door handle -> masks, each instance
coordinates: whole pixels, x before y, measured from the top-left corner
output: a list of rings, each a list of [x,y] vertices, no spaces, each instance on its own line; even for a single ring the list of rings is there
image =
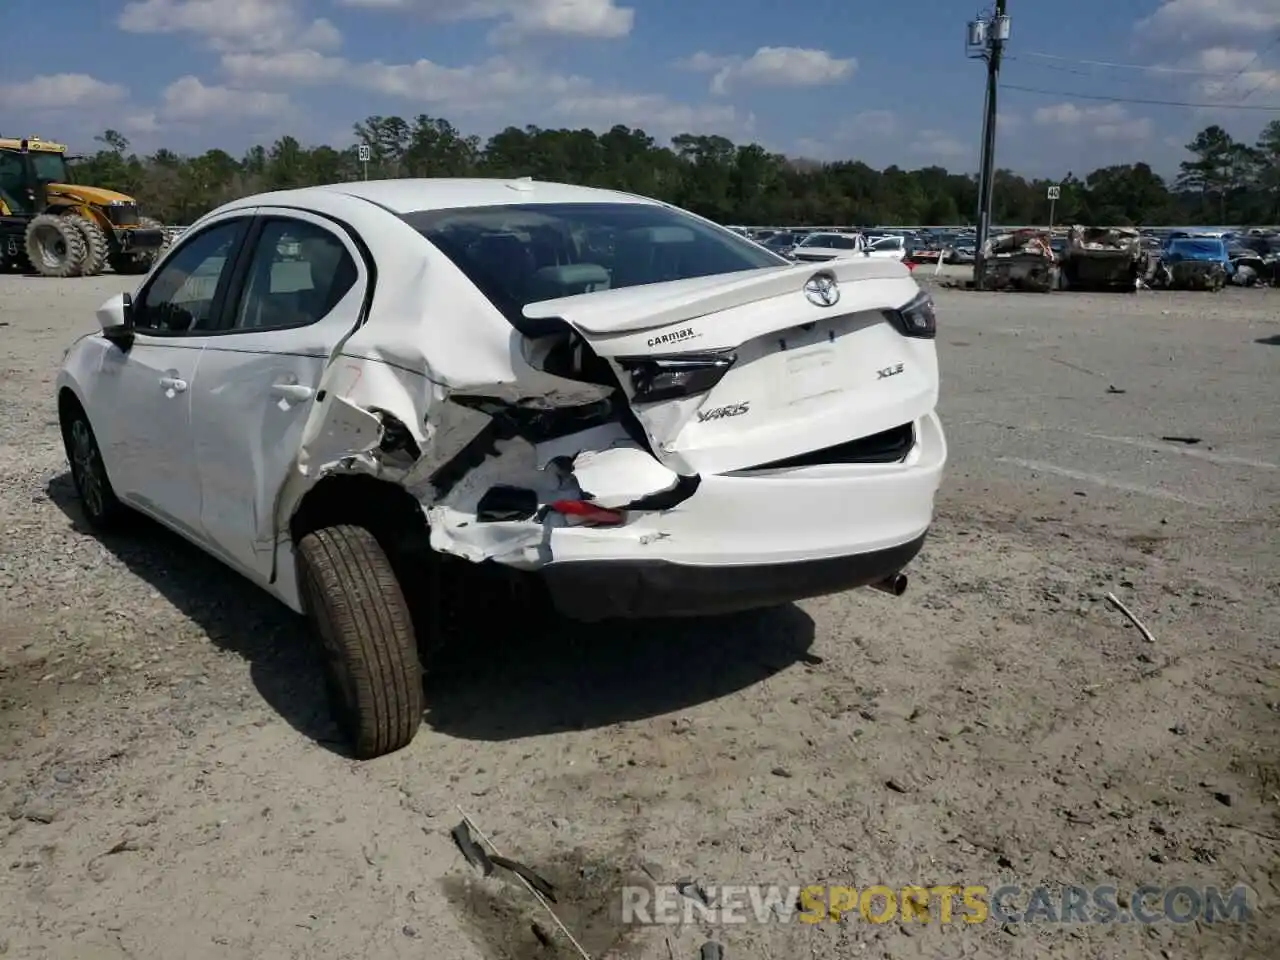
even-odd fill
[[[271,393],[274,397],[291,402],[304,402],[312,398],[314,394],[313,388],[305,385],[293,383],[272,384]]]
[[[161,378],[159,382],[161,389],[168,393],[181,393],[187,391],[188,385],[186,381],[179,378],[166,376]]]

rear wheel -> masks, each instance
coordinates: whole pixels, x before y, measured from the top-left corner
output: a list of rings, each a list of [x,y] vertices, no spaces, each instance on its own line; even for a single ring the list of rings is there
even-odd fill
[[[45,277],[65,278],[78,275],[84,267],[87,253],[84,235],[70,218],[49,214],[42,214],[33,218],[28,225],[25,234],[25,244],[28,258],[36,272]]]
[[[318,641],[333,711],[357,758],[368,759],[392,753],[409,744],[420,726],[423,710],[422,670],[410,608],[386,552],[369,530],[359,526],[343,525],[320,528],[302,537],[297,548],[300,578],[306,612]]]

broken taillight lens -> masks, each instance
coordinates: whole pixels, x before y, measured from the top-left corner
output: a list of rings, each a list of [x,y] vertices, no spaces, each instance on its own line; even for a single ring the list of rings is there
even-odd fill
[[[675,399],[707,392],[719,382],[737,359],[733,352],[718,353],[692,354],[664,357],[618,358],[618,364],[630,377],[633,394],[632,402],[643,403]]]
[[[937,319],[933,300],[927,291],[922,291],[903,307],[895,311],[884,311],[885,315],[904,336],[922,339],[935,339],[937,331]]]
[[[564,516],[572,524],[588,526],[615,526],[625,523],[625,514],[619,511],[606,509],[584,500],[558,500],[549,505],[551,510]]]

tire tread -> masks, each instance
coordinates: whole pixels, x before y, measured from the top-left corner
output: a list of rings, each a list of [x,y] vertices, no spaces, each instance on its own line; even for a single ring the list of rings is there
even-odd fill
[[[387,554],[369,530],[351,524],[321,528],[304,536],[299,543],[299,555],[304,567],[304,575],[313,578],[313,594],[322,609],[310,610],[312,617],[326,616],[333,636],[342,649],[344,666],[355,689],[351,735],[353,751],[364,760],[404,748],[416,734],[423,712],[422,671],[413,624],[405,597]]]

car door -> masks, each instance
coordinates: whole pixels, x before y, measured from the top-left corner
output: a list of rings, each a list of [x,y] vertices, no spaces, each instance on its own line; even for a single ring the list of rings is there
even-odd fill
[[[130,310],[135,334],[132,342],[106,346],[90,404],[117,496],[200,541],[200,491],[191,432],[190,403],[203,349],[219,320],[232,272],[232,262],[240,251],[251,218],[242,213],[209,223],[180,241],[140,289]]]
[[[345,228],[321,215],[263,207],[248,240],[251,251],[240,266],[221,329],[206,345],[192,403],[195,462],[201,489],[201,523],[212,547],[248,576],[265,583],[273,576],[276,496],[294,464],[317,388],[333,351],[357,325],[369,279],[364,259]]]

